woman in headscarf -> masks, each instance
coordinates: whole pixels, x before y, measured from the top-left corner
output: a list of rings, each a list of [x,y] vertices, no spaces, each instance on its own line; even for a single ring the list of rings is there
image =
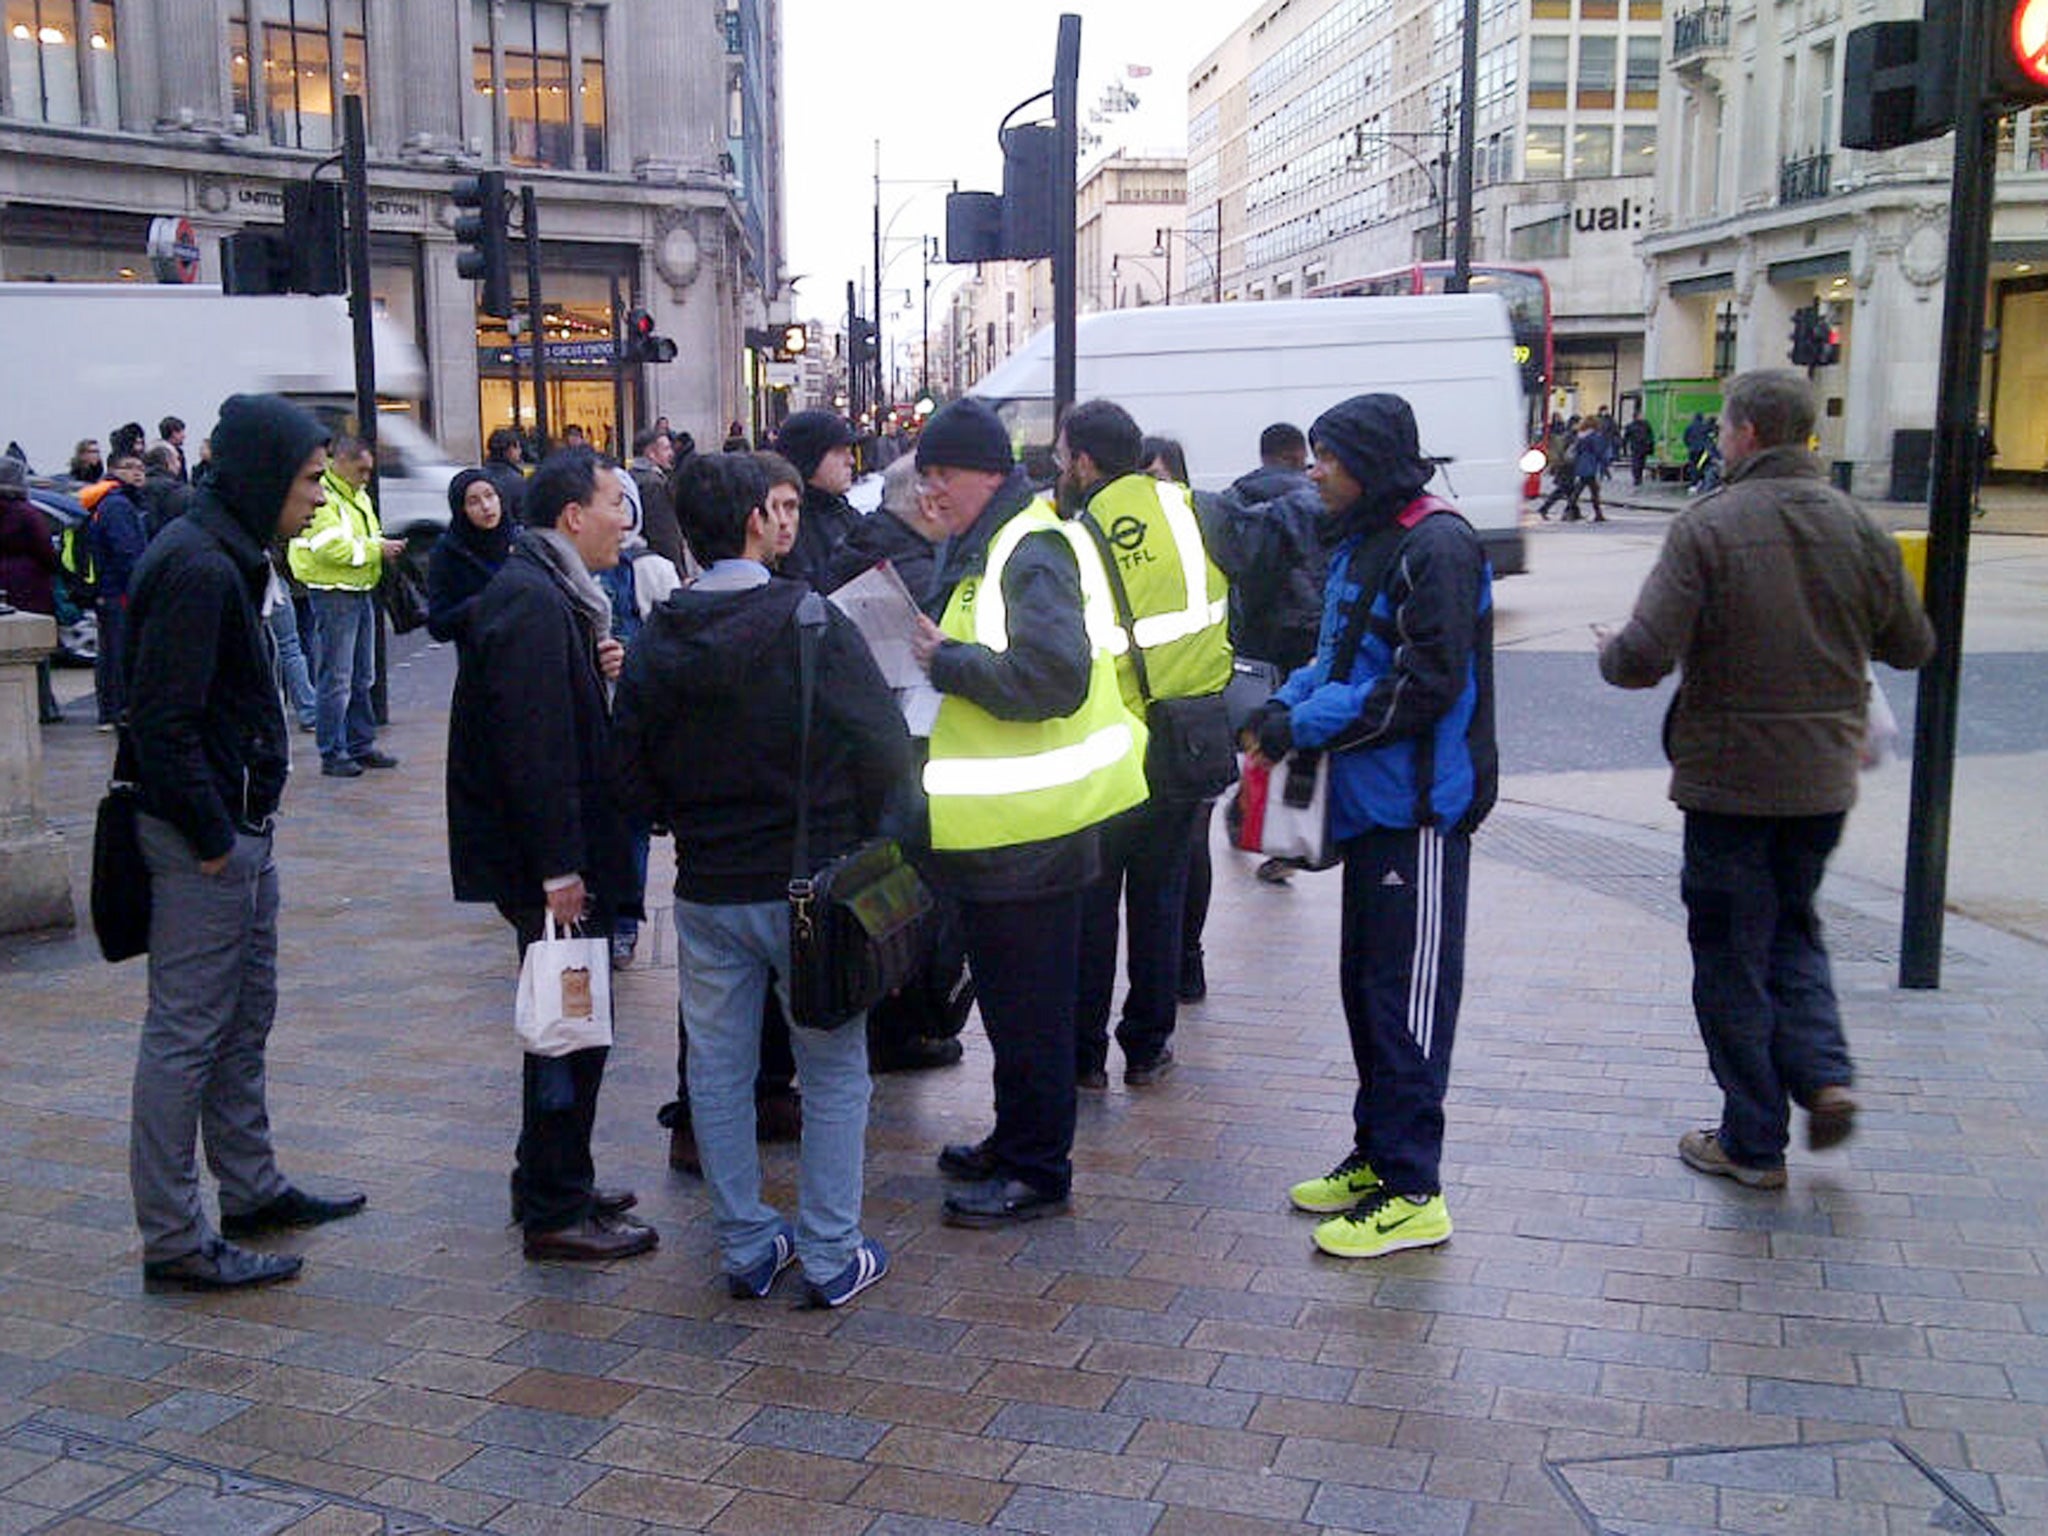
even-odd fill
[[[515,541],[517,532],[504,510],[497,489],[485,471],[473,468],[461,471],[451,481],[448,492],[451,520],[448,530],[437,543],[431,555],[428,576],[429,614],[427,628],[435,640],[460,642],[464,637],[470,605],[505,561]]]

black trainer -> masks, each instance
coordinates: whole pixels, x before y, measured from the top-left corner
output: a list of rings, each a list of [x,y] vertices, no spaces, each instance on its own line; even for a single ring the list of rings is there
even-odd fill
[[[198,1250],[171,1260],[146,1261],[143,1266],[144,1290],[228,1290],[267,1285],[291,1279],[300,1272],[304,1260],[297,1255],[259,1253],[236,1246],[216,1236]]]

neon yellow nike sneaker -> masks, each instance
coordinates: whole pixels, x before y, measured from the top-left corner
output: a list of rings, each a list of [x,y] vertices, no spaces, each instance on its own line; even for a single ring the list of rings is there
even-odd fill
[[[1354,1210],[1316,1225],[1312,1241],[1320,1251],[1341,1258],[1376,1258],[1404,1250],[1438,1246],[1452,1235],[1452,1225],[1441,1193],[1422,1197],[1395,1195],[1381,1187],[1360,1202]]]
[[[1297,1210],[1320,1214],[1347,1212],[1380,1188],[1381,1181],[1362,1154],[1355,1150],[1327,1174],[1295,1184],[1290,1188],[1289,1199]]]

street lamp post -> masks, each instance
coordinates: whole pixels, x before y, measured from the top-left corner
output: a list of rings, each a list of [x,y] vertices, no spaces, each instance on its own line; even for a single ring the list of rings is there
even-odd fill
[[[1219,254],[1215,251],[1204,250],[1185,229],[1162,227],[1155,230],[1155,244],[1151,254],[1166,259],[1166,303],[1170,306],[1172,302],[1171,266],[1171,240],[1178,237],[1192,254],[1201,254],[1209,267],[1212,281],[1212,302],[1219,303],[1223,300]],[[1220,248],[1220,228],[1215,234],[1216,245]]]
[[[1447,109],[1441,134],[1415,131],[1369,129],[1362,125],[1353,129],[1353,153],[1347,158],[1346,167],[1354,171],[1368,169],[1365,145],[1368,140],[1385,144],[1406,156],[1422,173],[1437,212],[1438,235],[1436,260],[1448,259],[1449,252],[1449,178],[1452,161],[1450,140],[1452,119]],[[1437,174],[1432,174],[1429,163],[1403,140],[1409,139],[1440,141]]]

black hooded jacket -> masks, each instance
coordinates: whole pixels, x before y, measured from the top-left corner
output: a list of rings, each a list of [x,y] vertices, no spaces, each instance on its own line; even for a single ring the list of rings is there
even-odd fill
[[[798,530],[793,548],[780,564],[780,573],[809,583],[821,590],[828,590],[831,560],[845,540],[862,523],[862,516],[844,496],[809,484],[804,487]]]
[[[679,589],[651,613],[632,650],[617,693],[612,776],[617,798],[636,813],[669,826],[676,838],[677,898],[714,906],[781,900],[790,880],[798,795],[810,796],[807,863],[813,870],[875,832],[916,837],[916,772],[911,742],[895,702],[854,625],[830,606],[819,648],[808,780],[799,786],[799,654],[794,612],[810,588],[797,581],[774,579],[744,590]]]
[[[930,590],[935,569],[936,551],[933,544],[895,515],[880,509],[860,519],[830,558],[820,589],[831,593],[885,559],[891,564],[914,600],[922,602]]]
[[[1237,654],[1276,665],[1284,675],[1314,655],[1327,562],[1317,530],[1322,513],[1320,494],[1304,472],[1266,465],[1243,476],[1216,497],[1197,497],[1197,511],[1209,556],[1230,581],[1230,638]]]
[[[235,396],[225,402],[213,438],[216,474],[187,515],[175,519],[137,563],[130,586],[125,668],[130,717],[127,738],[145,809],[176,827],[202,862],[232,851],[237,828],[258,826],[278,808],[289,766],[288,735],[274,671],[274,649],[261,609],[271,570],[267,555],[292,481],[328,433],[310,414],[275,396]]]

